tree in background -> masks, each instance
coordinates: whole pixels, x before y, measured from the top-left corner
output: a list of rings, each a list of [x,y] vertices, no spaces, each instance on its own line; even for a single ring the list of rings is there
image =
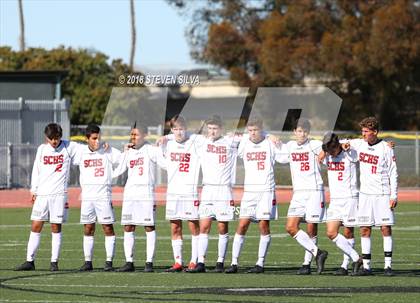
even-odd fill
[[[204,1],[166,0],[183,14],[192,19],[187,33],[193,58],[198,61],[213,64],[230,71],[232,79],[238,81],[241,85],[254,87],[323,84],[334,90],[344,101],[337,124],[337,128],[348,129],[356,127],[356,121],[367,115],[376,115],[381,121],[384,129],[418,129],[420,118],[418,103],[420,96],[420,1],[408,0],[385,1],[303,0],[298,1],[276,0],[247,1],[243,0],[210,0]]]
[[[129,73],[129,67],[123,63],[121,59],[113,60],[109,65],[107,56],[103,53],[81,49],[66,48],[63,46],[49,51],[42,48],[30,48],[22,52],[15,52],[9,47],[0,47],[0,70],[4,71],[9,70],[68,70],[69,73],[62,83],[62,93],[63,97],[71,100],[70,115],[72,124],[76,124],[101,123],[106,107],[108,103],[112,87],[118,85],[118,75]]]

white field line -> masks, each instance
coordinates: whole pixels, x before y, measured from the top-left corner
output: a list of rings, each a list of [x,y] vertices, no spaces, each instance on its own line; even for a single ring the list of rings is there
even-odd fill
[[[166,288],[170,288],[177,289],[181,287],[177,286],[154,285],[146,286],[148,285],[114,285],[116,284],[109,285],[105,285],[103,284],[99,285],[77,284],[47,284],[41,283],[43,284],[12,283],[9,283],[5,282],[7,283],[3,283],[3,285],[10,286],[16,286],[39,287],[62,287],[69,288],[67,287],[80,288],[131,288],[136,289],[159,288],[161,289]],[[197,287],[186,287],[182,286],[183,289],[187,288],[191,289]]]

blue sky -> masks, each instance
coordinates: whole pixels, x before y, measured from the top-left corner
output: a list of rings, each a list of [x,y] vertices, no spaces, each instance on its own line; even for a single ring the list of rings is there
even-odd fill
[[[27,47],[43,47],[49,49],[62,45],[74,47],[91,48],[101,51],[111,58],[121,58],[127,63],[129,59],[131,31],[130,27],[129,0],[23,0],[26,43]],[[184,33],[189,21],[179,15],[177,11],[162,0],[137,0],[135,3],[136,17],[137,41],[135,65],[143,69],[156,70],[192,68],[196,65],[189,55],[189,47]],[[14,50],[18,50],[19,28],[18,9],[17,0],[0,0],[0,46],[11,46]]]

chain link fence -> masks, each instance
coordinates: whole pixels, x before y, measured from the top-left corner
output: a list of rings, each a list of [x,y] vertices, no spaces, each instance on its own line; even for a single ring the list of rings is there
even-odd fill
[[[35,157],[37,146],[28,144],[9,144],[5,145],[0,145],[0,188],[29,188],[33,163]],[[419,132],[404,132],[392,133],[382,132],[381,137],[388,141],[394,141],[396,145],[394,149],[397,160],[400,187],[420,187],[420,165],[419,160],[420,156],[419,139]],[[283,185],[287,186],[291,185],[291,179],[288,165],[277,165],[276,170],[276,177],[277,185]],[[78,168],[73,166],[71,170],[69,186],[79,186]],[[114,139],[109,137],[107,140],[111,145],[121,150],[124,143],[128,142],[128,137]],[[244,173],[242,163],[239,159],[237,168],[236,185],[242,185]],[[165,184],[167,175],[158,168],[157,179],[157,184]],[[113,180],[114,185],[124,185],[127,177],[125,174]],[[314,138],[320,138],[315,133]],[[155,138],[152,131],[151,138]],[[345,134],[351,134],[349,131]],[[284,138],[285,142],[288,138]]]

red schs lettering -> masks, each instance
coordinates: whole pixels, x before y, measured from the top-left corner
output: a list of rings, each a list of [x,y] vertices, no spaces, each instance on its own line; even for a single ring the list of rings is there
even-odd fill
[[[309,152],[303,152],[301,153],[293,153],[291,154],[292,158],[292,161],[298,162],[301,161],[309,161]]]
[[[369,154],[361,152],[359,155],[359,161],[362,162],[370,164],[374,164],[374,165],[378,164],[379,156]]]
[[[345,163],[343,162],[328,162],[328,170],[333,171],[344,171],[345,169]]]
[[[142,157],[139,158],[134,160],[130,160],[129,165],[130,168],[134,168],[132,167],[142,165],[144,164],[144,158]]]
[[[102,160],[103,159],[87,159],[89,160],[84,160],[84,166],[85,168],[90,167],[98,167],[103,165]]]
[[[265,151],[263,152],[250,152],[246,154],[247,161],[262,161],[266,160],[266,153]]]
[[[170,160],[173,162],[190,162],[191,154],[189,153],[171,153],[170,156]]]
[[[209,153],[226,154],[226,147],[224,146],[217,146],[212,144],[208,144],[207,147],[207,152]]]
[[[43,164],[46,165],[51,165],[60,164],[64,162],[64,160],[63,155],[58,155],[54,156],[44,156],[43,159]]]

